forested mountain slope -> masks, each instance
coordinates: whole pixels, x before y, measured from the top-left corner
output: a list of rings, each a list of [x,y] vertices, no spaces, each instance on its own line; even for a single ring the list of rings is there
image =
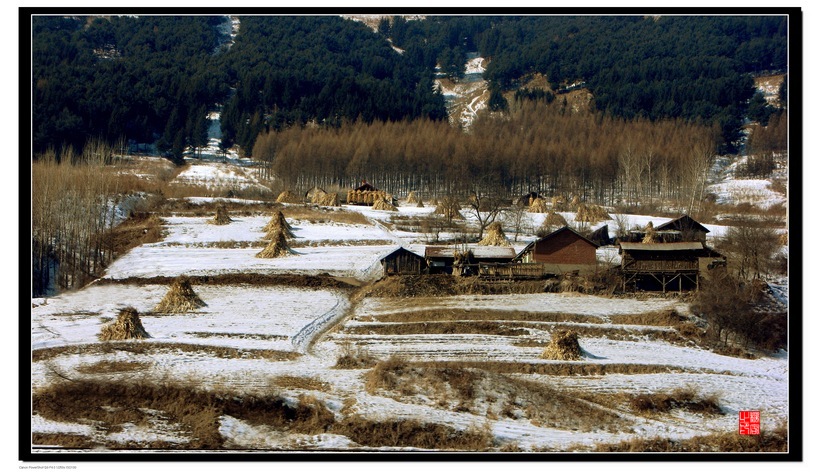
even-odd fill
[[[754,87],[751,72],[786,71],[788,16],[500,16],[463,15],[416,18],[411,21],[403,17],[381,18],[375,30],[362,23],[335,16],[240,16],[240,26],[232,48],[221,50],[227,17],[188,16],[32,17],[34,153],[70,145],[79,148],[90,139],[156,142],[160,150],[179,162],[186,146],[199,146],[205,139],[205,113],[221,103],[224,146],[238,145],[249,155],[259,133],[312,123],[336,127],[347,121],[442,120],[447,116],[442,95],[432,87],[436,67],[452,81],[460,81],[468,52],[487,59],[484,77],[489,82],[491,109],[502,110],[506,107],[502,93],[516,90],[535,74],[545,77],[555,93],[580,83],[592,93],[594,110],[619,118],[676,119],[717,127],[726,153],[736,150],[742,123],[753,101]]]

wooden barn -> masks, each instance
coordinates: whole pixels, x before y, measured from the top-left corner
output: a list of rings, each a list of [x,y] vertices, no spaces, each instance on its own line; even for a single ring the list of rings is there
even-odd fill
[[[381,261],[385,276],[398,275],[418,275],[427,273],[428,269],[428,265],[425,257],[401,247],[379,260]]]
[[[707,270],[717,266],[725,266],[725,256],[707,247],[702,241],[690,242],[650,243],[624,242],[620,243],[621,265],[624,292],[629,285],[637,290],[661,291],[665,292],[698,289],[703,275]]]
[[[681,234],[680,241],[687,242],[697,241],[702,242],[706,242],[706,234],[710,232],[707,228],[687,215],[682,216],[661,225],[656,228],[656,232],[677,232]]]
[[[566,225],[544,237],[530,243],[516,256],[515,261],[522,263],[537,263],[542,265],[544,275],[560,275],[570,273],[591,273],[597,269],[596,251],[599,246],[594,242]]]
[[[425,259],[429,267],[429,273],[434,274],[443,273],[452,274],[454,266],[459,267],[462,275],[477,275],[480,265],[508,263],[512,261],[516,254],[512,247],[496,246],[484,246],[471,245],[467,246],[426,246],[425,251]]]

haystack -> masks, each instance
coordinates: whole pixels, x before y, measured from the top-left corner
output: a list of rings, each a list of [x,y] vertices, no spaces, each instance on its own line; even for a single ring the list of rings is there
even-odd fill
[[[314,196],[313,203],[322,206],[340,206],[340,202],[337,194],[333,193],[317,192]]]
[[[567,222],[564,217],[554,211],[550,211],[538,229],[536,235],[540,237],[544,237],[548,235],[558,228],[565,226],[567,226]]]
[[[286,190],[279,194],[276,200],[277,203],[301,203],[302,201],[299,196],[290,191],[291,190]]]
[[[208,221],[209,224],[220,225],[226,225],[233,221],[228,214],[228,213],[224,206],[218,206],[214,218]]]
[[[416,207],[420,208],[424,208],[425,206],[421,198],[420,197],[417,201]]]
[[[566,202],[564,198],[561,196],[553,196],[551,202],[552,200],[552,206],[554,210],[563,211],[565,211],[566,206]]]
[[[510,244],[505,235],[500,222],[495,221],[488,226],[486,234],[482,240],[477,244],[487,246],[509,246]]]
[[[783,234],[780,234],[779,239],[779,244],[783,246],[787,246],[789,245],[788,232],[784,232]]]
[[[552,337],[550,342],[541,354],[541,358],[553,360],[577,360],[581,358],[582,351],[578,341],[578,335],[575,331],[569,330],[564,331],[560,330],[553,332]]]
[[[263,229],[266,233],[266,239],[270,239],[273,238],[276,232],[280,232],[284,233],[286,238],[290,238],[294,237],[292,230],[292,228],[285,218],[281,210],[279,210],[272,216],[271,220],[267,223]]]
[[[417,202],[417,198],[414,191],[412,191],[407,195],[406,200],[406,202],[409,204],[414,204]]]
[[[287,242],[287,238],[283,232],[274,232],[271,237],[271,241],[263,250],[256,254],[256,257],[261,258],[275,258],[289,255],[293,253]]]
[[[185,313],[207,305],[194,291],[189,278],[185,276],[179,276],[171,285],[169,290],[161,301],[154,309],[155,312],[162,313]]]
[[[645,233],[642,242],[648,244],[657,242],[657,237],[655,229],[652,221],[649,221],[645,227],[644,230]]]
[[[438,202],[437,198],[434,197],[432,201],[431,200],[431,205],[435,207],[437,207],[439,206],[439,202]]]
[[[434,214],[440,214],[445,216],[448,220],[457,219],[464,219],[464,216],[460,213],[461,208],[456,200],[443,199],[442,201],[438,202],[434,211]]]
[[[528,211],[534,213],[546,213],[549,211],[546,204],[545,200],[539,197],[535,197],[537,198],[533,199],[529,206]]]
[[[137,339],[146,339],[151,337],[144,328],[139,317],[137,310],[132,307],[127,307],[120,310],[117,320],[103,327],[98,337],[102,341]]]
[[[598,223],[599,221],[612,219],[610,215],[599,205],[588,205],[581,203],[578,207],[575,220],[577,222],[583,222],[593,224]]]
[[[397,208],[389,202],[383,198],[379,196],[375,201],[372,207],[373,210],[397,211],[399,210]]]
[[[579,206],[581,203],[580,197],[578,195],[574,195],[571,200],[570,202],[570,206],[575,207]]]

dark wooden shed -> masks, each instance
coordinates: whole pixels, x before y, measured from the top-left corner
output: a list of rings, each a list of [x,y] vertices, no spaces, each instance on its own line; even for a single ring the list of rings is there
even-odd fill
[[[703,242],[646,243],[620,242],[621,268],[623,279],[623,288],[634,285],[637,290],[675,290],[679,291],[697,289],[700,284],[702,274],[708,269],[720,265],[725,265],[725,256],[707,247]]]
[[[518,254],[515,260],[522,263],[539,263],[543,265],[545,275],[559,275],[569,273],[590,273],[595,271],[597,267],[596,251],[599,246],[570,227],[565,226],[544,237],[530,243]]]
[[[385,276],[396,275],[419,275],[428,272],[428,265],[425,257],[401,247],[381,259]]]
[[[425,259],[429,266],[429,273],[453,273],[453,267],[455,263],[457,253],[462,256],[459,263],[465,275],[477,275],[479,265],[511,263],[515,256],[515,251],[512,247],[494,246],[461,245],[459,246],[426,246],[425,251]]]
[[[680,240],[684,242],[698,241],[705,242],[706,238],[706,234],[711,231],[698,222],[687,215],[682,215],[682,216],[658,226],[655,230],[659,232],[670,231],[676,231],[681,233]]]

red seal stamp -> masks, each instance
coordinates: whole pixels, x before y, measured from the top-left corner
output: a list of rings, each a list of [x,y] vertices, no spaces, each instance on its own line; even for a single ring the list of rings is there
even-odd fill
[[[739,411],[738,429],[740,435],[760,435],[760,411]]]

